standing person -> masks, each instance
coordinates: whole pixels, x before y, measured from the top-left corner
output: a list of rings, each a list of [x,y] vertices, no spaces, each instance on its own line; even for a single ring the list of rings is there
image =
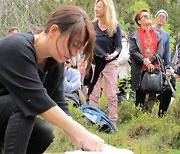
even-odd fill
[[[122,50],[119,56],[118,57],[119,69],[118,80],[120,79],[119,85],[118,86],[119,90],[118,97],[118,101],[121,102],[125,96],[126,94],[125,89],[129,81],[128,79],[130,71],[129,58],[130,54],[129,56],[129,45],[128,36],[126,32],[124,31],[122,31]]]
[[[44,152],[53,140],[52,129],[47,122],[37,117],[39,115],[49,122],[65,131],[75,144],[77,146],[85,150],[95,151],[99,151],[103,150],[104,142],[101,138],[93,134],[88,131],[64,112],[62,109],[66,109],[63,86],[64,72],[64,62],[76,55],[83,46],[83,52],[88,62],[91,62],[95,37],[95,34],[93,26],[85,11],[78,7],[65,5],[60,7],[50,15],[43,31],[39,34],[34,35],[31,33],[21,33],[6,37],[0,40],[0,104],[0,143],[4,145],[4,153],[7,154],[11,153],[26,154],[39,154]]]
[[[173,73],[170,66],[171,65],[170,42],[170,36],[167,32],[163,30],[163,25],[167,22],[168,18],[168,13],[164,10],[162,9],[158,11],[157,12],[155,15],[155,23],[153,27],[161,33],[163,41],[163,58],[162,56],[164,67],[165,67],[165,71],[167,78],[171,78],[171,77]],[[160,116],[164,114],[166,112],[171,101],[172,93],[172,91],[169,86],[166,86],[166,87],[162,94],[158,96],[158,97],[160,101],[159,111],[158,115]],[[147,103],[148,109],[151,113],[153,107],[156,100],[156,95],[154,94],[150,94]]]
[[[157,31],[151,27],[151,17],[150,13],[148,9],[141,9],[136,13],[135,17],[135,21],[139,28],[134,32],[130,38],[130,48],[131,68],[131,81],[132,89],[136,90],[136,95],[135,106],[139,106],[139,104],[142,108],[146,108],[145,101],[146,93],[142,92],[140,88],[141,80],[146,70],[150,72],[151,72],[155,69],[157,61],[156,55],[159,55],[161,58],[163,54],[163,44],[161,34]]]
[[[174,65],[174,71],[176,78],[180,78],[180,30],[178,33],[178,39],[176,47],[176,49],[172,62]]]
[[[130,67],[129,66],[129,45],[128,36],[126,32],[124,31],[122,31],[122,50],[119,56],[118,55],[119,69],[119,76],[117,77],[122,78],[127,78],[129,74],[128,75]]]
[[[95,55],[100,54],[99,56],[95,56],[94,60],[95,62],[94,74],[92,82],[89,88],[88,94],[90,94],[89,100],[89,104],[94,107],[99,107],[99,100],[101,92],[102,78],[104,78],[104,82],[106,89],[106,94],[108,102],[109,116],[110,119],[115,123],[116,123],[118,118],[117,111],[118,104],[117,93],[117,89],[118,67],[118,62],[117,58],[120,52],[122,47],[121,40],[121,30],[118,24],[118,22],[116,16],[114,5],[112,0],[96,0],[95,5],[94,12],[95,10],[95,20],[93,23],[96,33],[96,40]]]
[[[176,65],[178,60],[178,54],[180,50],[180,31],[179,31],[177,36],[177,40],[176,49],[172,60],[172,64]]]
[[[152,26],[161,33],[163,41],[163,46],[164,50],[163,54],[163,58],[166,71],[166,74],[171,74],[170,67],[171,63],[170,50],[170,36],[164,29],[163,31],[163,26],[168,20],[168,13],[164,10],[162,9],[158,11],[155,15],[155,24]]]

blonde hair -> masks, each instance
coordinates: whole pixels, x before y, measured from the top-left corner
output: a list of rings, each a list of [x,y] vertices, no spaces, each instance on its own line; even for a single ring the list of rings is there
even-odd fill
[[[104,5],[104,12],[105,10],[104,19],[107,26],[107,31],[110,37],[111,35],[111,38],[116,31],[117,25],[118,23],[116,14],[114,4],[112,0],[96,0],[95,5],[96,6],[98,2],[100,2],[101,1]],[[96,16],[96,12],[95,15],[94,19],[97,20],[99,19]]]

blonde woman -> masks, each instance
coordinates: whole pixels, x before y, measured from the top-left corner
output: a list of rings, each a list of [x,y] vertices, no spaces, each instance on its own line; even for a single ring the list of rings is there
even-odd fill
[[[96,0],[94,8],[95,15],[95,19],[93,22],[94,27],[96,32],[96,38],[95,55],[94,59],[95,65],[94,71],[94,75],[91,85],[90,83],[88,94],[90,95],[89,98],[89,103],[90,105],[95,107],[99,107],[99,100],[101,93],[102,78],[104,78],[104,81],[106,89],[106,95],[108,100],[109,118],[115,123],[116,123],[118,119],[117,110],[118,103],[117,94],[117,89],[118,67],[118,62],[117,58],[119,54],[121,51],[122,46],[121,41],[121,30],[118,24],[118,23],[115,10],[113,1],[111,0]]]

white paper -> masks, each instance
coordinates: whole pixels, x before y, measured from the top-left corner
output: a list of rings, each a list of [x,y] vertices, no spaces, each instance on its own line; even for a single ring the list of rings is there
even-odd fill
[[[127,149],[122,149],[114,147],[110,145],[106,144],[103,152],[97,152],[83,151],[82,150],[70,151],[65,152],[64,154],[134,154],[131,150]]]

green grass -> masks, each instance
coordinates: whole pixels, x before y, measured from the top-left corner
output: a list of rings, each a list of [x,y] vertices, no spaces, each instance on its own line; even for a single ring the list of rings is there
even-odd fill
[[[102,137],[105,141],[107,143],[120,148],[127,148],[133,150],[135,154],[180,154],[180,92],[179,94],[180,88],[180,84],[178,81],[177,86],[177,96],[171,103],[168,111],[166,116],[162,118],[157,118],[158,108],[158,104],[155,105],[151,114],[144,113],[139,109],[135,109],[134,104],[134,100],[123,101],[118,107],[118,111],[119,119],[117,125],[117,131],[112,134],[101,133],[97,131],[97,127],[89,125],[86,120],[82,118],[82,114],[80,110],[74,107],[70,104],[69,106],[72,113],[73,118],[80,123],[90,131]],[[49,153],[60,153],[65,151],[78,149],[74,145],[69,139],[63,131],[54,127],[54,132],[56,137],[53,143],[46,152]],[[107,113],[108,113],[106,97],[102,96],[100,102],[100,108]]]

